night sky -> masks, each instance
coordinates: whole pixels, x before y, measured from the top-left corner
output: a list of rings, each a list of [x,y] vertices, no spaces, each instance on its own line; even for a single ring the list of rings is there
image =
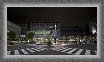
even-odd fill
[[[79,26],[85,26],[87,23],[92,22],[97,22],[97,7],[8,7],[7,10],[7,19],[12,22],[18,25],[19,24],[26,24],[29,22],[27,21],[36,22],[61,22],[62,24],[62,26],[74,26],[78,25]]]

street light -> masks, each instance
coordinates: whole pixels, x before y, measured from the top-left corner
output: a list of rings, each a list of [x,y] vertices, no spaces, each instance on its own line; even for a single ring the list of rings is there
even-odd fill
[[[54,28],[55,26],[55,31],[57,26],[57,24],[56,26],[56,22]]]

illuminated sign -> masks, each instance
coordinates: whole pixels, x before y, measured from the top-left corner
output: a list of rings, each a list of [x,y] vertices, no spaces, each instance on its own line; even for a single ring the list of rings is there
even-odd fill
[[[34,31],[27,31],[29,32],[33,32],[35,34],[48,34],[48,31],[44,30],[38,30]]]

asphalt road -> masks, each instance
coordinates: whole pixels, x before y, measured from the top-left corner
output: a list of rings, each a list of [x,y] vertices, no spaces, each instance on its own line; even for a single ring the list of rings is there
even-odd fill
[[[97,44],[76,44],[72,45],[67,45],[67,47],[76,48],[82,49],[93,50],[97,50]]]
[[[64,47],[77,48],[90,50],[97,50],[97,44],[76,44],[72,45],[67,45],[62,47]],[[17,45],[7,46],[7,50],[9,51],[10,50],[17,50],[15,49],[19,50],[18,49],[30,48],[39,46],[47,48],[48,46],[49,45],[44,46],[38,45],[33,44],[35,45],[31,44],[33,45],[23,44],[15,44]],[[52,46],[51,45],[51,47],[52,47]]]
[[[57,47],[59,46],[55,47],[52,47],[54,46],[49,47],[46,45],[39,45],[31,44],[33,45],[29,44],[31,45],[25,44],[16,44],[18,45],[7,46],[7,51],[11,52],[9,54],[9,55],[13,55],[17,54],[22,55],[72,55],[76,53],[77,54],[79,54],[80,51],[80,55],[91,54],[92,55],[96,55],[96,52],[94,51],[97,51],[97,44],[77,44],[71,45],[61,46]],[[90,54],[89,52],[90,50]]]

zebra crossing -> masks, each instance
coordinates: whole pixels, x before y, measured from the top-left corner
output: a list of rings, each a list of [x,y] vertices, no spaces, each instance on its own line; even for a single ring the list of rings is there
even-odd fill
[[[67,53],[67,54],[80,55],[96,55],[97,53],[97,51],[92,50],[88,50],[75,48],[63,47],[55,47],[57,48],[53,48],[51,49],[59,52]]]
[[[61,55],[61,53],[65,53],[66,54],[67,53],[69,55],[71,54],[71,55],[96,55],[97,54],[97,51],[94,51],[94,50],[79,49],[79,48],[69,48],[69,47],[54,47],[54,48],[50,48],[50,49],[47,48],[44,48],[45,47],[25,48],[26,49],[12,50],[12,51],[7,51],[7,55],[29,55],[30,54],[31,55],[33,53],[39,52],[40,53],[40,51],[43,51],[43,53],[46,52],[50,54],[50,52],[47,52],[48,50],[50,50],[50,51],[53,50],[55,52],[57,51],[57,52],[60,52],[60,55]],[[47,50],[47,51],[46,51]]]
[[[42,51],[46,49],[47,48],[37,47],[35,48],[29,48],[21,49],[17,50],[7,51],[7,55],[25,55],[30,54],[36,52]]]

